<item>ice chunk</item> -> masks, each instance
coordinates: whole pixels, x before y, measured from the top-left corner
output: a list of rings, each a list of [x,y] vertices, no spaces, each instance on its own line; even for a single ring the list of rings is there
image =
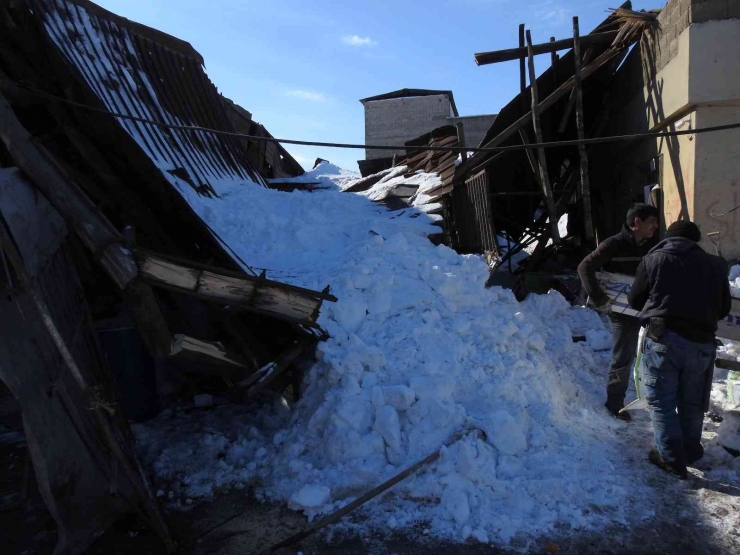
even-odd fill
[[[595,351],[602,351],[611,349],[613,345],[613,337],[607,330],[588,330],[586,333],[586,342],[589,347]]]
[[[293,494],[290,498],[288,505],[292,510],[314,510],[321,507],[329,502],[331,497],[331,492],[328,487],[321,485],[310,484],[304,486],[297,492]]]
[[[408,410],[414,402],[416,398],[414,391],[406,386],[400,385],[383,387],[382,390],[383,398],[386,404],[390,405],[397,410]]]
[[[401,429],[398,414],[394,408],[390,405],[386,405],[381,407],[377,410],[375,422],[373,427],[383,438],[388,446],[392,449],[397,451],[400,450],[401,440]]]
[[[491,441],[500,452],[507,455],[515,455],[524,451],[527,447],[527,441],[524,433],[522,424],[505,411],[501,410],[493,414],[490,418],[492,427]]]
[[[463,491],[459,489],[448,487],[442,495],[441,504],[450,518],[454,520],[459,525],[463,525],[468,521],[470,514],[470,508],[467,494]]]

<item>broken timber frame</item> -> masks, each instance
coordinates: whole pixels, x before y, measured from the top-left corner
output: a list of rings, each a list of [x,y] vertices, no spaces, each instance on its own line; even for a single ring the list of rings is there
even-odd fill
[[[517,60],[528,54],[528,49],[520,46],[519,48],[480,53],[474,54],[477,66],[486,65],[500,62]],[[573,48],[573,39],[565,39],[532,45],[533,54],[536,55],[547,53],[552,53]],[[607,31],[609,32],[592,33],[583,37],[582,42],[583,45],[610,43],[618,36],[618,31]]]
[[[584,227],[585,238],[589,243],[593,240],[594,234],[591,205],[590,192],[588,159],[585,144],[579,143],[578,148],[580,163],[580,189],[583,209]],[[575,98],[577,137],[581,142],[585,138],[584,125],[583,100],[581,70],[581,57],[578,17],[573,17],[573,31],[575,78]]]
[[[555,244],[560,243],[560,238],[558,228],[558,220],[548,173],[546,158],[544,147],[538,147],[537,152],[538,152],[540,185],[542,189],[546,207],[549,215],[552,239]],[[532,105],[532,118],[536,141],[541,144],[543,140],[540,118],[537,79],[534,64],[534,55],[532,47],[531,34],[528,30],[526,36],[528,55],[528,60]]]
[[[483,148],[495,148],[508,139],[529,123],[532,117],[532,111],[526,113],[482,147]],[[605,64],[623,52],[627,45],[607,50],[582,69],[582,79],[589,77]],[[575,78],[571,77],[537,105],[541,114],[550,108],[575,87]],[[503,153],[497,153],[484,161],[480,161],[473,157],[458,165],[456,175],[461,176],[471,170],[477,172],[486,167],[494,160]]]

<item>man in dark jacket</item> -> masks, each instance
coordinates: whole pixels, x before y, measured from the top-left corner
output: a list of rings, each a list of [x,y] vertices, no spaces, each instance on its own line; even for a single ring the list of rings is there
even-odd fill
[[[673,224],[667,229],[664,240],[651,250],[639,266],[629,296],[630,306],[641,311],[640,322],[648,327],[640,367],[646,398],[651,410],[656,447],[649,455],[650,462],[682,478],[687,478],[687,466],[704,456],[701,441],[704,413],[707,409],[712,382],[717,323],[729,314],[731,306],[727,264],[724,259],[707,253],[697,244],[701,238],[700,230],[693,222],[681,221]]]
[[[644,204],[636,204],[627,213],[625,225],[620,233],[605,240],[579,264],[578,271],[583,287],[590,298],[590,302],[602,312],[608,312],[610,299],[600,286],[595,273],[602,269],[633,276],[642,258],[656,242],[653,237],[658,227],[658,211],[655,207]],[[635,357],[640,324],[634,317],[615,314],[609,314],[614,338],[614,344],[607,386],[607,399],[605,406],[613,416],[627,421],[631,419],[629,413],[619,411],[623,408],[633,361]]]

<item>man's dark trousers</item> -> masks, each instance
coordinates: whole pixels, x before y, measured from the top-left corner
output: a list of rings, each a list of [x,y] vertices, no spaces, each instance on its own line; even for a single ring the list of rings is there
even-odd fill
[[[610,318],[614,340],[614,344],[610,369],[607,386],[607,405],[610,410],[615,411],[620,409],[624,406],[624,402],[636,353],[640,324],[637,318],[611,313]]]
[[[703,425],[705,396],[707,384],[708,372],[713,372],[716,348],[714,343],[696,343],[668,330],[657,340],[646,338],[641,361],[641,373],[647,400],[651,411],[656,446],[664,461],[677,470],[685,470],[686,465],[703,458],[703,448],[700,442]]]

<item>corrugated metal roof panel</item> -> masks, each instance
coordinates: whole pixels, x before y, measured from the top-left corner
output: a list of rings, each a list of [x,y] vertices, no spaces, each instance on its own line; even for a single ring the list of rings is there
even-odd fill
[[[42,18],[46,32],[69,63],[78,71],[92,91],[110,111],[171,125],[197,126],[230,132],[234,130],[225,113],[220,96],[202,69],[202,58],[188,43],[115,15],[86,0],[29,0]],[[199,194],[209,196],[218,194],[221,185],[252,181],[266,187],[265,182],[250,162],[240,139],[198,131],[179,130],[116,117],[121,127],[133,138],[173,185],[183,188],[185,181]]]

